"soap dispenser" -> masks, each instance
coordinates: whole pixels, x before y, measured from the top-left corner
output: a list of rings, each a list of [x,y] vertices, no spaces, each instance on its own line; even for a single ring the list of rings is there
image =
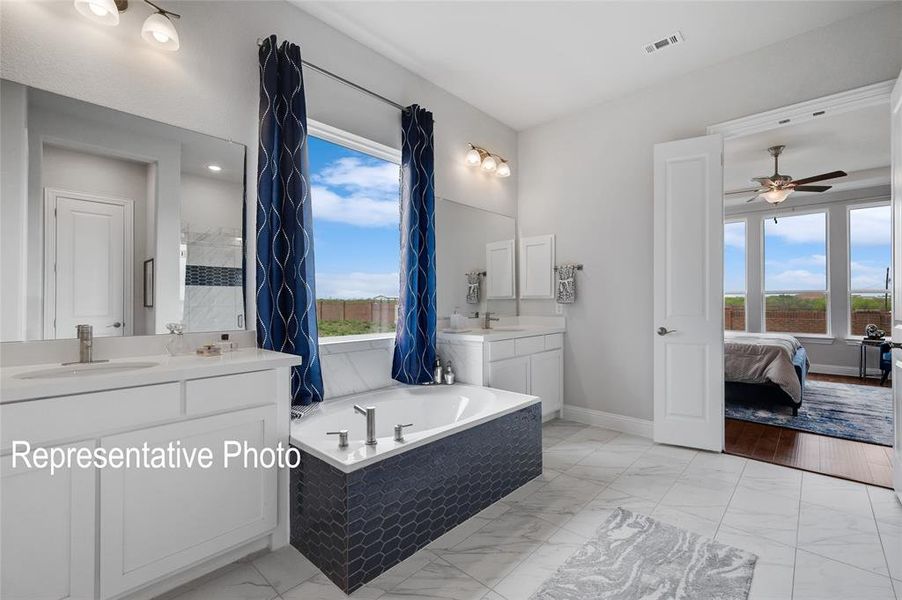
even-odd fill
[[[184,337],[184,325],[181,323],[168,323],[166,326],[170,334],[170,339],[166,346],[167,352],[172,356],[184,355],[190,352]]]
[[[443,372],[440,358],[436,357],[433,374],[433,384],[443,384]]]
[[[444,384],[451,385],[455,383],[456,376],[453,370],[452,364],[449,360],[445,368],[444,375]]]

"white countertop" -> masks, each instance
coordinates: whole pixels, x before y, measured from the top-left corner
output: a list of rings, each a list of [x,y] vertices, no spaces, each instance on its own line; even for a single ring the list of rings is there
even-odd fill
[[[59,363],[39,364],[4,368],[0,369],[0,403],[129,387],[276,368],[301,365],[301,357],[294,355],[253,348],[242,348],[219,356],[205,357],[194,355],[175,356],[163,355],[141,356],[116,359],[104,364],[158,363],[154,366],[129,371],[66,377],[31,379],[20,379],[21,375],[31,372],[62,367]]]
[[[438,339],[452,343],[456,341],[466,341],[485,342],[552,334],[565,332],[565,327],[561,325],[543,325],[523,324],[509,325],[503,324],[495,326],[489,330],[477,328],[462,331],[458,333],[440,329],[438,335]]]

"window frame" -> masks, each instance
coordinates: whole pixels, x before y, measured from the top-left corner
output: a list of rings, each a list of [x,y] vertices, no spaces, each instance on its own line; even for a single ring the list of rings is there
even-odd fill
[[[312,119],[307,119],[307,135],[365,154],[372,157],[390,162],[401,167],[401,148],[396,149],[364,137]],[[358,334],[339,336],[318,336],[318,342],[320,346],[337,344],[345,344],[357,342],[368,342],[376,340],[384,340],[388,341],[396,339],[396,331],[389,332]]]
[[[761,329],[767,333],[783,333],[804,338],[820,337],[825,338],[833,337],[832,316],[831,274],[830,261],[831,252],[830,219],[830,211],[828,206],[797,209],[793,208],[782,211],[778,210],[773,210],[762,213],[760,220],[760,267]],[[825,296],[826,312],[826,333],[812,333],[769,330],[767,326],[767,295],[794,294],[817,292],[819,290],[790,290],[768,291],[766,284],[767,273],[766,262],[766,229],[767,221],[774,218],[783,219],[798,216],[803,216],[811,214],[824,214],[825,242],[825,288],[823,292]]]
[[[726,308],[726,296],[742,296],[744,303],[744,309],[745,313],[744,322],[744,328],[741,330],[728,330],[731,331],[737,331],[748,332],[748,309],[750,258],[748,249],[749,231],[749,220],[747,216],[733,218],[725,217],[723,224],[725,228],[728,224],[743,223],[744,245],[743,255],[744,269],[744,291],[740,293],[728,291],[724,286],[723,295],[723,308]],[[727,247],[724,242],[724,249]]]
[[[846,286],[846,295],[848,299],[848,309],[845,316],[846,324],[846,336],[857,339],[861,336],[852,332],[852,294],[870,294],[889,293],[891,302],[895,301],[893,292],[894,290],[892,285],[893,267],[892,263],[894,258],[892,250],[893,239],[892,222],[892,205],[890,200],[878,200],[874,201],[847,204],[845,208],[846,228],[846,245],[845,260],[847,273]],[[851,228],[851,214],[853,210],[867,209],[877,207],[890,207],[890,263],[891,287],[885,290],[868,290],[852,289],[852,251]]]

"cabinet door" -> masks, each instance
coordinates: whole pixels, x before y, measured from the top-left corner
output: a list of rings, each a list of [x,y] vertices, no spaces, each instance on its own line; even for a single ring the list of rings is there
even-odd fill
[[[544,417],[561,410],[563,398],[562,390],[563,386],[563,368],[562,351],[558,350],[539,353],[531,356],[530,381],[530,393],[542,399],[542,413]]]
[[[505,240],[486,244],[486,261],[487,265],[486,288],[486,299],[515,299],[514,267],[515,263],[514,254],[514,240]]]
[[[526,356],[522,356],[513,358],[489,363],[489,387],[526,394],[530,393],[529,391],[530,377],[530,357]]]
[[[57,469],[52,476],[49,469],[26,468],[19,460],[13,470],[11,455],[0,459],[0,531],[0,596],[6,600],[24,600],[95,599],[95,468],[82,469],[76,465],[70,469]],[[77,444],[69,447],[93,449],[93,444]]]
[[[554,274],[555,246],[553,234],[533,237],[522,238],[520,242],[520,298],[554,298]]]
[[[104,448],[141,448],[145,441],[152,449],[177,443],[189,453],[194,449],[209,448],[213,454],[212,467],[204,469],[197,466],[172,469],[105,469],[100,475],[101,598],[107,598],[169,574],[268,532],[277,525],[277,469],[245,468],[241,459],[231,459],[227,468],[224,464],[224,444],[235,441],[250,448],[274,447],[276,443],[276,407],[270,405],[147,429],[100,439]]]

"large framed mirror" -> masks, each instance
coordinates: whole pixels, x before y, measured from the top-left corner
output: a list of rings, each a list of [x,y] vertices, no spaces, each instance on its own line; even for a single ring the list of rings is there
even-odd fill
[[[199,332],[244,329],[247,323],[245,308],[244,234],[246,149],[243,145],[0,79],[0,120],[2,124],[2,197],[0,203],[3,243],[0,342],[75,338],[77,324],[92,324],[95,337],[166,334],[170,323],[182,323],[186,332]]]

